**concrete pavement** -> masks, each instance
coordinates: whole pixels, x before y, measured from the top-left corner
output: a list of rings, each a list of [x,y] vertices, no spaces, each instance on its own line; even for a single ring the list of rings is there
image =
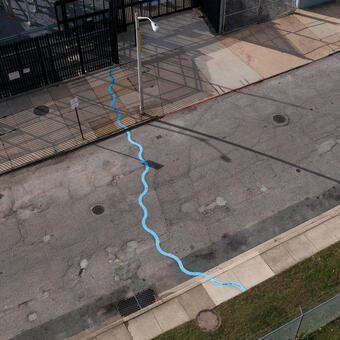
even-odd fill
[[[339,117],[336,109],[339,105],[339,58],[337,54],[300,69],[198,106],[134,130],[133,135],[145,147],[145,157],[154,165],[148,176],[150,191],[145,201],[150,211],[149,223],[161,237],[162,246],[180,257],[189,269],[206,271],[338,205],[339,199]],[[140,175],[142,168],[136,157],[136,150],[128,145],[125,136],[121,135],[38,165],[0,177],[0,205],[1,249],[0,332],[3,339],[66,338],[103,322],[109,324],[121,318],[115,308],[116,302],[146,288],[153,287],[159,296],[187,280],[175,264],[160,256],[154,249],[154,244],[140,227],[141,214],[136,199],[141,190]],[[155,44],[146,61],[145,76],[149,109],[161,108],[162,114],[191,104],[199,99],[224,93],[231,84],[247,84],[251,76],[260,75],[260,69],[255,70],[238,56],[237,64],[245,79],[218,77],[223,63],[219,53],[226,47],[206,30],[207,41],[200,41],[203,32],[195,26],[195,31],[184,30],[185,39],[179,35],[179,28],[174,28],[175,36],[168,36],[178,44],[183,40],[195,39],[194,43],[173,51],[165,45],[162,55],[156,55]],[[59,108],[41,121],[37,115],[35,127],[24,129],[26,116],[32,118],[33,98],[28,109],[23,108],[26,96],[19,96],[16,105],[5,103],[9,109],[17,108],[17,112],[4,118],[13,118],[20,129],[2,138],[9,146],[12,139],[28,135],[53,146],[56,137],[49,139],[45,136],[53,133],[53,120],[65,127],[69,121],[60,119],[63,113],[71,115],[68,100],[74,95],[69,87],[78,83],[72,83],[48,91],[57,91]],[[88,92],[80,102],[91,106],[88,132],[97,137],[107,135],[105,128],[112,128],[115,117],[108,111],[109,95],[104,91],[110,81],[105,70],[80,80],[78,91]],[[135,80],[125,65],[116,74],[121,110],[133,116],[136,105]],[[264,265],[269,258],[265,256],[252,261],[261,267],[263,275],[267,277],[287,264],[276,261]],[[289,125],[279,127],[273,123],[273,114],[284,113],[289,119]],[[90,210],[96,204],[104,204],[105,213],[95,217]],[[37,91],[35,96],[44,104],[50,101],[45,92]],[[311,254],[314,248],[302,237],[290,245],[305,244]],[[186,316],[192,318],[196,306],[182,306]],[[89,262],[85,275],[80,275],[80,262],[85,259]],[[198,69],[195,61],[204,63],[204,57],[208,66]],[[217,302],[219,297],[212,298],[208,293],[207,301]],[[225,63],[235,77],[236,73],[231,64]],[[295,250],[295,258],[301,258],[305,255]],[[252,277],[247,284],[252,285],[259,281]],[[333,32],[326,40],[337,41]],[[103,114],[96,116],[97,104]],[[225,277],[235,277],[234,272],[228,272]],[[170,42],[163,37],[157,44]],[[180,308],[176,302],[168,308]],[[272,252],[279,258],[280,249]],[[122,326],[117,332],[127,333]],[[154,85],[159,78],[162,86]],[[165,325],[160,318],[157,324]]]
[[[233,281],[242,283],[248,289],[255,286],[299,262],[315,254],[319,251],[331,245],[340,241],[340,206],[339,206],[286,232],[208,271],[215,279],[221,282]],[[73,337],[69,340],[149,340],[187,321],[194,319],[201,310],[210,309],[242,293],[238,289],[231,287],[220,287],[203,278],[196,277],[187,281],[183,284],[163,293],[157,302],[143,310],[104,327],[90,330]]]
[[[132,131],[133,138],[144,146],[144,157],[153,165],[147,177],[149,192],[144,201],[149,211],[148,225],[160,235],[162,248],[179,256],[188,269],[205,272],[338,205],[340,188],[339,167],[339,90],[339,55],[334,55],[304,67],[245,89],[150,123]],[[140,178],[144,168],[137,159],[137,150],[127,142],[123,134],[54,159],[0,177],[1,239],[0,331],[4,340],[13,337],[17,340],[66,338],[102,323],[108,325],[122,318],[116,308],[117,302],[150,287],[159,296],[188,280],[173,262],[157,253],[153,241],[140,225],[142,213],[136,200],[143,189]],[[272,115],[284,113],[290,119],[286,125],[275,125]],[[104,214],[94,215],[90,210],[96,203],[104,206]],[[80,265],[85,260],[89,263],[83,274]],[[271,271],[278,270],[283,264],[271,265]],[[264,265],[263,274],[268,276],[271,272]],[[251,276],[248,285],[254,284],[258,281]],[[28,318],[33,312],[37,319]]]
[[[309,10],[299,10],[294,14],[223,36],[216,37],[211,33],[203,20],[194,16],[191,10],[159,19],[162,30],[156,34],[151,31],[148,23],[142,24],[143,34],[144,80],[146,112],[151,117],[162,116],[257,82],[314,61],[340,50],[340,8],[339,1]],[[34,91],[0,103],[0,173],[85,145],[101,138],[121,131],[120,127],[115,123],[116,117],[110,106],[111,97],[106,88],[111,81],[107,69],[79,79],[41,90]],[[149,117],[141,118],[138,113],[138,100],[133,26],[127,32],[119,35],[119,43],[121,66],[114,72],[117,82],[114,89],[118,96],[116,104],[123,114],[126,126],[137,126]],[[80,117],[85,136],[85,141],[81,137],[75,114],[70,108],[69,101],[76,96],[80,99]],[[51,110],[46,116],[36,116],[33,112],[36,105],[45,105]]]

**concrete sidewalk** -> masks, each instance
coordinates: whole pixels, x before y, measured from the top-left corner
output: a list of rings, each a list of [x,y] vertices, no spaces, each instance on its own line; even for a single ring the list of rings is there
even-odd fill
[[[208,273],[221,282],[233,281],[241,284],[247,289],[251,288],[340,240],[340,205],[321,215],[302,224],[212,269]],[[228,300],[241,293],[237,288],[216,286],[207,279],[199,277],[195,277],[169,291],[163,292],[157,302],[138,312],[110,324],[109,320],[103,325],[99,325],[69,339],[71,340],[149,340],[170,329],[195,318],[201,310],[210,309]]]
[[[339,1],[309,10],[299,10],[294,14],[223,36],[216,37],[211,33],[203,20],[194,16],[191,10],[159,19],[159,23],[162,28],[159,34],[153,33],[147,25],[143,29],[143,72],[146,109],[147,116],[141,118],[138,113],[138,99],[134,41],[132,29],[119,37],[120,57],[122,65],[113,72],[117,82],[113,89],[117,95],[116,107],[123,113],[123,122],[128,126],[134,126],[154,117],[160,117],[220,95],[263,80],[327,56],[340,50],[340,5]],[[72,81],[18,96],[0,103],[0,174],[5,172],[77,147],[121,131],[120,127],[115,123],[117,117],[110,106],[112,98],[108,91],[108,86],[111,82],[107,69]],[[79,113],[85,139],[82,139],[75,114],[70,108],[69,101],[74,97],[78,97],[80,101]],[[45,104],[49,109],[49,113],[43,116],[34,115],[34,108]]]

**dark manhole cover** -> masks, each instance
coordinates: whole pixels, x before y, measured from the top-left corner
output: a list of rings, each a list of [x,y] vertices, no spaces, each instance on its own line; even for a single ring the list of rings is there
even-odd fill
[[[217,313],[211,310],[202,310],[202,311],[198,313],[195,320],[197,325],[201,330],[206,331],[213,331],[217,329],[219,327],[220,323],[220,318]]]
[[[105,210],[103,206],[98,204],[98,205],[93,206],[91,209],[92,213],[95,215],[99,215],[103,214]]]
[[[48,112],[49,114],[49,107],[44,105],[40,106],[38,106],[34,108],[34,114],[39,115],[37,116],[42,116],[47,114]]]
[[[282,114],[277,114],[273,115],[272,119],[273,119],[274,124],[278,126],[283,126],[288,125],[289,121],[288,115],[287,117],[286,115],[281,113]]]

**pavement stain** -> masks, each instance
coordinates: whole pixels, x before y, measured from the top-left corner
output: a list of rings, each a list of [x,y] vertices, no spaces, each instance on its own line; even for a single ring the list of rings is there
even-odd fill
[[[222,197],[217,197],[215,201],[212,202],[206,206],[202,206],[199,208],[199,212],[204,216],[207,216],[213,214],[214,210],[218,208],[223,208],[227,210],[229,210],[229,208],[227,205],[227,201]]]
[[[263,221],[257,225],[251,225],[248,230],[250,234],[249,238],[244,238],[244,236],[240,235],[233,237],[233,233],[229,233],[227,236],[221,237],[221,244],[215,244],[213,250],[216,256],[213,258],[209,256],[209,252],[204,249],[199,251],[204,255],[198,262],[192,261],[192,267],[196,269],[199,267],[201,262],[206,263],[206,268],[202,268],[203,270],[211,268],[216,261],[217,264],[224,260],[228,257],[232,257],[238,252],[242,250],[247,247],[252,247],[255,243],[259,241],[261,234],[265,238],[270,236],[270,232],[275,233],[279,233],[283,229],[291,227],[295,222],[297,223],[302,220],[312,217],[316,214],[328,209],[333,205],[338,203],[340,199],[339,191],[335,190],[327,193],[318,195],[319,199],[311,196],[311,200],[320,200],[324,199],[326,202],[321,205],[314,203],[315,207],[313,211],[311,209],[307,209],[307,213],[304,209],[296,208],[293,212],[293,208],[288,212],[276,214],[276,219],[274,214],[269,222]],[[291,182],[285,181],[280,181],[282,177],[280,171],[282,172],[286,171],[286,168],[280,168],[277,172],[278,173],[277,188],[282,190],[277,192],[277,196],[281,198],[285,198],[287,191],[285,187],[287,183],[291,185],[294,184],[294,179],[290,178]],[[177,267],[176,270],[170,271],[171,281],[171,285],[178,283],[179,280],[174,273],[178,271]],[[329,183],[328,182],[321,184],[323,186],[313,183],[314,192],[316,190],[320,193]],[[97,164],[97,160],[89,158],[88,162],[85,166],[89,171],[93,171],[88,169],[92,164]],[[300,174],[295,177],[301,178],[305,178],[309,175],[306,170],[302,170]],[[126,244],[118,247],[116,251],[124,253],[126,250],[127,246]],[[221,229],[225,228],[225,221],[221,219],[219,228]],[[134,278],[133,273],[133,268],[130,268],[132,274],[129,278],[131,281],[131,285],[134,285],[134,282],[132,282],[131,277]],[[79,268],[78,261],[75,270],[75,276],[78,275]],[[117,258],[114,252],[114,257],[112,257],[112,264],[120,264],[114,262]],[[150,158],[157,160],[157,156],[150,154]],[[215,172],[210,172],[207,176],[216,176]],[[290,169],[294,176],[295,172],[295,166]],[[238,226],[239,229],[243,228],[242,221],[241,221]],[[98,228],[93,236],[100,233],[100,228]],[[134,223],[131,227],[133,231],[136,229],[136,225]],[[158,258],[155,258],[153,263],[151,260],[151,265],[154,265]],[[224,119],[228,113],[226,110],[222,118]],[[172,147],[170,142],[167,146],[167,150]],[[175,166],[172,170],[175,174],[177,170]],[[131,233],[131,229],[128,229],[128,222],[127,224],[127,232]],[[115,143],[119,143],[119,139],[115,138]],[[141,266],[139,271],[142,272],[144,266]],[[299,216],[297,218],[293,219],[296,215],[297,211]],[[119,260],[122,267],[124,262],[124,261]],[[106,261],[102,261],[106,263],[111,258],[106,258]],[[317,166],[321,165],[316,162],[313,164]],[[259,147],[263,146],[262,142],[261,140]],[[229,204],[229,199],[226,195],[226,199]],[[87,197],[82,197],[78,200],[85,199]],[[232,242],[229,244],[227,241],[230,239]],[[251,113],[255,115],[257,114],[255,111]],[[327,170],[323,167],[323,171],[327,172]],[[120,279],[116,281],[120,281],[121,277],[116,274]],[[214,112],[214,116],[219,113]],[[242,136],[242,138],[247,138],[247,136]],[[294,190],[290,194],[295,194]],[[210,205],[205,202],[205,206]],[[221,256],[222,250],[223,248],[223,256]],[[124,254],[120,256],[124,259]],[[230,164],[230,167],[235,165],[234,164]],[[39,172],[35,173],[38,177]],[[129,255],[125,255],[125,258],[130,256]],[[249,164],[245,164],[245,166],[250,166]],[[55,189],[49,189],[51,192]],[[267,198],[263,197],[261,198],[264,200]],[[116,216],[115,216],[112,217],[113,221]],[[102,244],[101,244],[102,247],[107,246]],[[287,226],[283,225],[288,222]],[[76,156],[75,152],[72,156]],[[296,192],[296,196],[300,198]],[[190,250],[194,250],[191,246]],[[134,256],[136,257],[139,255],[135,254]],[[186,260],[190,260],[189,256]],[[74,180],[78,179],[75,176]],[[115,174],[115,176],[121,176],[119,175]],[[249,241],[247,244],[245,240]],[[79,158],[77,161],[80,163]],[[51,171],[52,167],[48,170]],[[145,128],[141,128],[142,131]],[[172,155],[169,153],[169,157]],[[314,179],[318,179],[316,176]],[[32,193],[35,190],[31,190]],[[306,195],[310,195],[308,192]],[[192,254],[196,254],[193,251]],[[91,266],[91,259],[90,261],[89,261]],[[239,171],[238,167],[236,170]],[[208,116],[206,112],[204,113]],[[202,126],[204,123],[202,121]],[[147,140],[147,135],[145,139]],[[268,145],[270,142],[268,140]],[[204,259],[207,261],[202,261]],[[246,159],[246,156],[243,157]],[[109,188],[112,190],[112,187]],[[176,200],[176,197],[173,199]],[[185,234],[182,235],[185,237]],[[138,171],[141,169],[137,169]],[[214,171],[214,169],[210,170]],[[196,209],[198,210],[198,206]],[[291,217],[291,221],[289,220]],[[74,287],[78,288],[77,286]],[[234,157],[233,160],[234,163]]]

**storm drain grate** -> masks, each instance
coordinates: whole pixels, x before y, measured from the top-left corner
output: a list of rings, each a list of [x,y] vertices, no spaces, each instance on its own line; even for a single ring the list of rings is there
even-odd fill
[[[119,301],[117,305],[117,309],[121,315],[122,316],[124,317],[134,313],[150,305],[155,302],[155,295],[153,290],[152,289],[148,289],[138,293],[134,296],[130,298],[123,300]]]
[[[146,290],[145,290],[136,294],[136,298],[141,308],[144,308],[150,305],[155,302],[155,295],[153,290],[152,289],[148,289]]]

